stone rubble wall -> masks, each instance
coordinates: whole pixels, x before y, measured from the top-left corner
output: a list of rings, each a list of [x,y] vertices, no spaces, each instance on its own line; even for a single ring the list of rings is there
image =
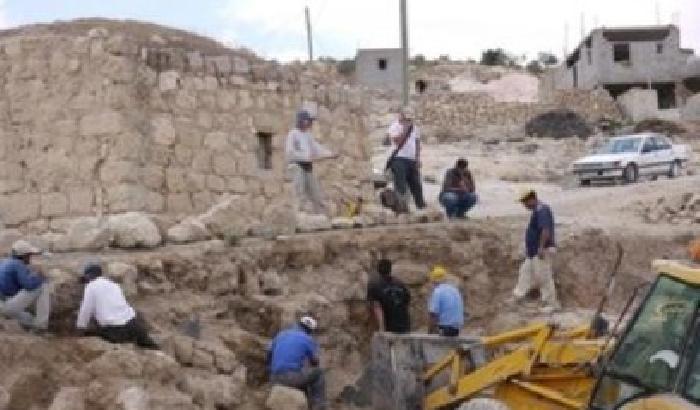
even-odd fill
[[[614,100],[604,91],[565,90],[556,92],[544,101],[536,103],[498,102],[488,95],[477,93],[450,93],[430,95],[429,98],[415,98],[417,116],[424,127],[424,133],[429,136],[433,136],[439,140],[461,136],[473,135],[486,127],[496,126],[513,129],[521,127],[534,116],[553,110],[566,108],[574,111],[591,123],[603,118],[622,120],[622,113]]]
[[[369,155],[366,146],[365,96],[329,81],[322,83],[323,75],[295,66],[288,67],[258,59],[246,51],[231,50],[221,55],[211,56],[184,48],[171,47],[166,40],[158,37],[146,47],[125,33],[94,28],[81,35],[10,33],[0,39],[0,220],[6,227],[16,227],[34,233],[63,230],[66,218],[141,211],[175,220],[206,210],[226,193],[245,197],[240,214],[244,220],[262,219],[271,207],[289,203],[291,190],[285,174],[284,141],[296,112],[303,104],[317,112],[319,119],[313,132],[321,142],[341,154],[340,159],[319,164],[317,172],[332,204],[339,203],[341,197],[369,195]],[[272,133],[271,169],[259,169],[257,132]]]

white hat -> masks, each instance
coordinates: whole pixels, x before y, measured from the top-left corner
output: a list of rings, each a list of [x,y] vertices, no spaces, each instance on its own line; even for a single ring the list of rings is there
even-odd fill
[[[17,256],[21,256],[41,254],[41,249],[34,246],[28,242],[24,240],[17,240],[12,246],[12,251],[13,255]]]
[[[303,325],[312,331],[316,329],[318,325],[317,326],[317,321],[312,317],[308,315],[302,316],[299,322],[299,323]]]

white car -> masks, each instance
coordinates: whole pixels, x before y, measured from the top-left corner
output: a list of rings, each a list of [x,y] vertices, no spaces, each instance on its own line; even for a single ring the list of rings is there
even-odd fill
[[[594,180],[621,180],[627,183],[636,182],[640,176],[648,176],[654,178],[661,175],[673,178],[679,175],[681,169],[689,159],[690,148],[686,145],[675,145],[664,135],[653,133],[644,133],[621,136],[612,138],[595,154],[581,158],[573,163],[573,171],[582,185],[589,185]]]

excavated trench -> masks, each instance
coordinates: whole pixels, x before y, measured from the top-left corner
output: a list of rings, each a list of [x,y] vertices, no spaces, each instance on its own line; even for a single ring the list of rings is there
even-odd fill
[[[216,408],[262,408],[266,385],[264,348],[272,336],[302,312],[311,312],[318,317],[321,327],[318,337],[323,349],[322,362],[328,370],[329,397],[348,399],[348,387],[356,385],[369,356],[369,342],[373,329],[365,303],[366,286],[374,259],[383,256],[395,261],[395,274],[411,287],[413,329],[425,329],[428,288],[425,273],[435,262],[445,265],[464,294],[471,317],[467,331],[478,334],[498,332],[533,320],[531,314],[504,303],[515,283],[522,221],[470,222],[458,224],[430,224],[341,231],[295,236],[272,241],[250,240],[231,248],[220,242],[197,243],[137,252],[110,252],[99,255],[106,265],[120,263],[135,267],[136,275],[119,277],[123,284],[136,290],[131,299],[152,326],[154,334],[177,363],[177,375],[161,378],[161,384],[141,383],[154,398],[169,389],[193,401],[192,408],[206,408],[208,397],[182,379],[211,375],[241,381],[241,398],[234,407],[231,401]],[[52,393],[86,380],[87,374],[113,346],[86,347],[85,339],[73,339],[71,335],[81,289],[74,276],[82,262],[93,255],[65,254],[43,261],[57,275],[52,328],[59,335],[46,339],[21,335],[39,346],[30,357],[20,357],[8,342],[0,352],[0,359],[8,369],[41,369],[39,375],[30,372],[20,380],[2,379],[1,385],[10,397],[11,408],[25,408],[50,402]],[[596,308],[615,257],[615,242],[620,242],[626,251],[607,312],[619,310],[634,287],[653,278],[649,264],[654,257],[682,257],[684,238],[613,237],[600,231],[564,232],[560,233],[560,248],[555,265],[560,298],[565,310],[575,319],[588,320],[582,310]],[[146,376],[145,368],[139,375],[119,370],[114,376],[123,381]],[[91,408],[109,408],[104,400],[93,400]],[[35,394],[28,386],[44,386],[42,394]],[[65,367],[72,368],[68,375],[56,376]],[[194,323],[196,334],[183,330]],[[142,355],[146,353],[131,349],[129,354]],[[152,408],[159,408],[160,402],[151,401]],[[338,399],[337,408],[347,408]],[[52,351],[40,354],[44,348]]]

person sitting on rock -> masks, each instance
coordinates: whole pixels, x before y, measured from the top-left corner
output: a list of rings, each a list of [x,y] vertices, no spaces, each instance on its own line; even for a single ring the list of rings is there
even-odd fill
[[[437,333],[443,336],[453,337],[458,336],[464,324],[464,306],[462,296],[459,290],[454,285],[447,282],[447,271],[443,266],[437,265],[428,274],[430,281],[434,286],[433,290],[428,303],[429,319],[429,333]]]
[[[271,343],[267,355],[270,374],[270,379],[272,383],[301,390],[305,393],[311,409],[326,409],[326,400],[325,383],[323,372],[319,366],[319,347],[317,342],[313,339],[312,334],[317,328],[317,322],[312,316],[304,315],[296,325],[277,334]],[[308,362],[309,366],[304,366]]]
[[[0,304],[2,313],[6,316],[17,320],[24,329],[42,332],[47,331],[50,311],[50,290],[46,278],[39,272],[32,271],[29,266],[32,256],[41,254],[41,250],[35,247],[25,240],[18,240],[13,244],[10,257],[0,262]],[[35,316],[26,311],[31,305],[35,305]]]
[[[458,159],[454,168],[449,169],[446,173],[443,183],[442,189],[439,196],[439,202],[445,209],[446,214],[449,219],[457,218],[462,219],[466,218],[466,214],[477,202],[477,196],[475,193],[475,185],[473,177],[468,168],[468,161],[463,158]]]
[[[102,276],[102,267],[95,263],[90,263],[84,268],[81,282],[86,284],[82,301],[79,312],[76,327],[89,336],[98,336],[111,343],[133,343],[141,347],[151,349],[158,349],[158,346],[149,336],[144,323],[137,315],[135,311],[127,302],[120,286],[111,280]],[[98,323],[95,330],[88,330],[92,317]]]

